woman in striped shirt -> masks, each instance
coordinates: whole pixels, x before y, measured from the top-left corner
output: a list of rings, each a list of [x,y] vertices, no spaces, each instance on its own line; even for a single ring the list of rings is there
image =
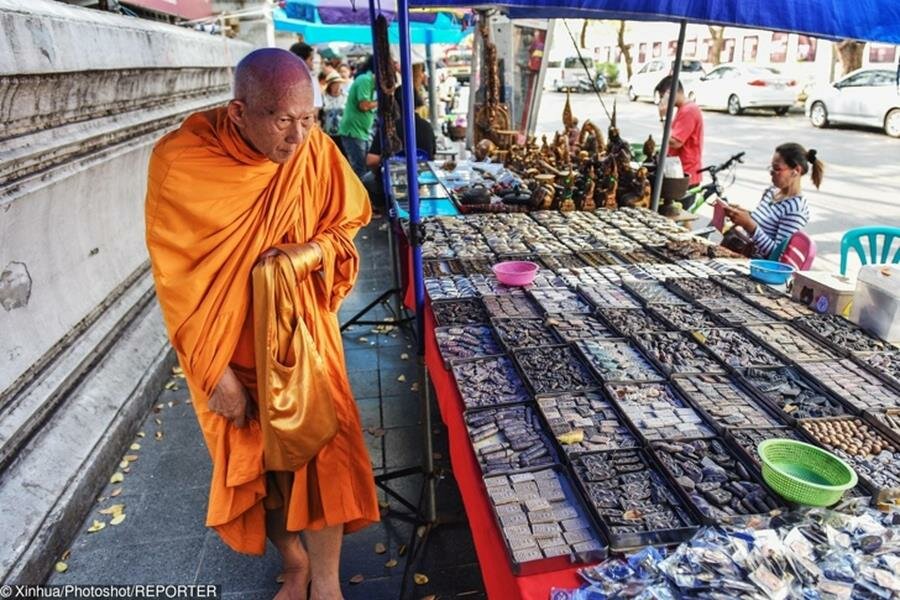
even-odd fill
[[[819,188],[824,172],[824,164],[817,158],[815,149],[807,150],[797,143],[785,143],[776,148],[769,170],[772,186],[766,189],[759,204],[755,210],[751,211],[737,207],[725,206],[725,214],[736,226],[740,226],[752,239],[754,246],[754,257],[767,258],[779,244],[806,226],[809,220],[809,209],[801,189],[801,177],[811,171],[811,178],[814,185]]]

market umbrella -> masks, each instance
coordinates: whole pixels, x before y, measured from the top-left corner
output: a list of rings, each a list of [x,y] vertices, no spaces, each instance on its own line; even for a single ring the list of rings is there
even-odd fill
[[[900,44],[900,3],[895,0],[793,0],[776,4],[768,0],[501,0],[491,6],[507,6],[510,18],[562,18],[664,20],[788,31],[834,39],[851,39],[896,44]],[[425,6],[458,8],[474,5],[466,0],[412,0],[409,5],[417,7]]]

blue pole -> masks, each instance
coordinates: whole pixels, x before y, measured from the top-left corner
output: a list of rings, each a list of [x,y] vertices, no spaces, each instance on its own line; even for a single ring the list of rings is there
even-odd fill
[[[399,30],[402,96],[402,113],[404,125],[404,139],[410,221],[410,246],[412,250],[412,275],[415,297],[415,309],[418,349],[419,356],[424,358],[424,307],[425,295],[422,262],[422,250],[419,229],[421,220],[419,206],[417,159],[414,115],[411,53],[408,0],[397,0],[397,12],[399,19]]]

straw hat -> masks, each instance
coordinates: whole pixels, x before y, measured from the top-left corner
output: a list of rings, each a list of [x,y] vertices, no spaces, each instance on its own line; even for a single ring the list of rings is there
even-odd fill
[[[342,77],[338,71],[334,70],[329,73],[326,77],[325,82],[326,87],[332,83],[338,82],[344,84],[347,81]]]

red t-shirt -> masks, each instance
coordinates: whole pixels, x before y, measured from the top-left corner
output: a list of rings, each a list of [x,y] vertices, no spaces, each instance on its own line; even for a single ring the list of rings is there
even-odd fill
[[[675,138],[682,142],[682,146],[676,150],[670,147],[668,152],[668,156],[678,156],[681,161],[685,174],[689,176],[691,185],[699,184],[701,180],[699,170],[702,166],[703,128],[703,120],[700,108],[694,102],[688,102],[679,108],[672,123],[671,138]]]

